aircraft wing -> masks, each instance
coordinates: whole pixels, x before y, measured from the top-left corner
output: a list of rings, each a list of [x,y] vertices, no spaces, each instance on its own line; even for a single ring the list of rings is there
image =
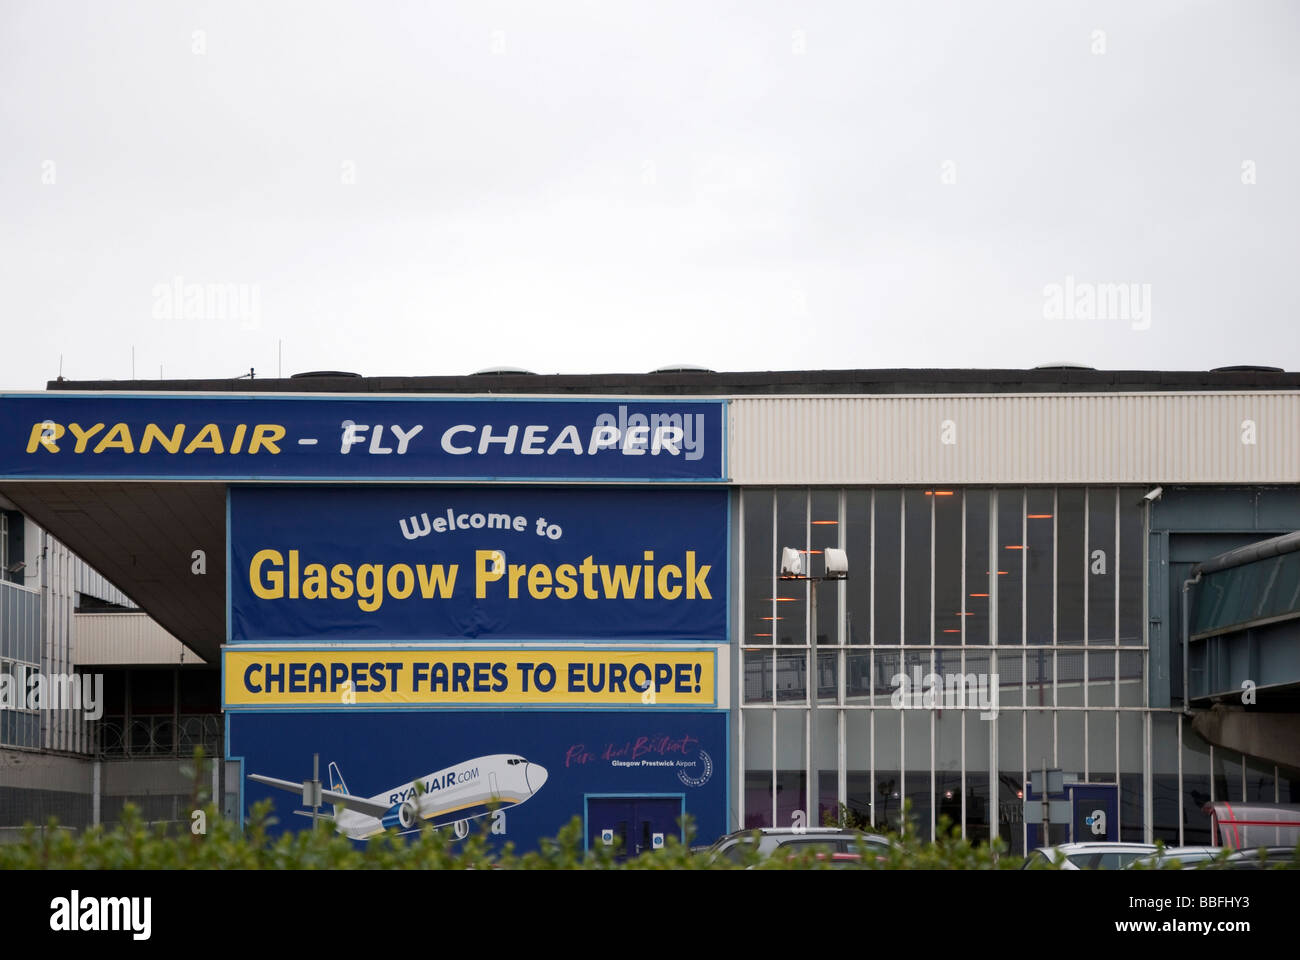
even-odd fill
[[[331,803],[380,819],[389,813],[391,806],[364,798],[325,789],[321,789],[322,803]],[[249,774],[248,779],[269,785],[296,794],[301,798],[303,788],[301,783],[283,780],[255,774]]]

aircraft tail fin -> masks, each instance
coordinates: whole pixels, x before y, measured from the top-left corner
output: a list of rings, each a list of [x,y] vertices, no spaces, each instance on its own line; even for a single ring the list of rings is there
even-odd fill
[[[331,761],[328,766],[330,790],[334,792],[349,795],[350,794],[337,763]],[[340,807],[336,803],[334,807],[335,817],[340,813]]]

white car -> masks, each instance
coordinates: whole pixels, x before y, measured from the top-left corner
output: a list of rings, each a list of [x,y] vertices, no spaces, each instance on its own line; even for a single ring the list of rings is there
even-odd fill
[[[1190,846],[1166,846],[1161,853],[1139,858],[1126,865],[1125,869],[1157,869],[1169,866],[1175,859],[1183,869],[1190,868],[1197,864],[1214,859],[1224,854],[1226,848],[1210,846],[1188,845]]]
[[[778,849],[792,854],[811,851],[828,856],[849,856],[867,853],[877,856],[889,854],[890,842],[887,837],[869,833],[860,835],[855,831],[842,828],[765,828],[737,831],[721,838],[705,850],[711,862],[723,861],[738,864],[743,863],[752,847],[755,831],[759,834],[757,850],[760,856],[769,856]],[[860,849],[858,843],[859,835],[866,849]]]
[[[1035,849],[1027,858],[1021,869],[1049,868],[1059,865],[1060,869],[1072,870],[1093,869],[1123,869],[1136,860],[1154,855],[1158,848],[1153,844],[1113,842],[1079,842]]]

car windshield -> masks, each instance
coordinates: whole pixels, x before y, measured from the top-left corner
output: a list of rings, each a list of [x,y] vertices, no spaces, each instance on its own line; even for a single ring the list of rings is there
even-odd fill
[[[1121,869],[1133,861],[1148,855],[1146,851],[1106,851],[1087,851],[1067,856],[1068,862],[1081,869]]]
[[[1022,869],[1027,869],[1051,865],[1053,862],[1052,858],[1042,851],[1036,849],[1026,860]]]
[[[889,844],[884,841],[872,839],[864,839],[861,846],[857,840],[852,840],[847,843],[846,851],[853,853],[860,853],[864,851],[875,852],[887,852],[889,849]]]
[[[723,850],[721,854],[721,858],[729,862],[738,864],[743,862],[749,856],[752,846],[752,842],[751,838],[745,837],[739,839]]]

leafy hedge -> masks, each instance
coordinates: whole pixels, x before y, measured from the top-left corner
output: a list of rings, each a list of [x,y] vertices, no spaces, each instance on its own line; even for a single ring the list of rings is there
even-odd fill
[[[58,828],[53,820],[45,831],[29,825],[21,842],[0,846],[0,869],[331,869],[454,869],[550,870],[561,869],[633,870],[771,869],[1018,869],[1024,859],[1008,855],[1001,841],[975,846],[951,831],[933,843],[922,843],[912,832],[892,836],[888,855],[869,854],[859,861],[830,861],[812,853],[790,854],[779,851],[763,859],[752,845],[742,862],[716,862],[669,836],[664,849],[619,863],[612,847],[584,851],[582,824],[576,817],[553,838],[543,840],[538,850],[519,854],[509,842],[497,850],[482,830],[457,842],[444,831],[427,828],[408,838],[391,831],[359,845],[326,826],[271,836],[267,829],[274,824],[269,801],[258,805],[243,830],[237,822],[221,819],[213,806],[205,809],[208,827],[205,834],[168,835],[164,829],[147,826],[134,806],[126,806],[121,821],[109,829],[95,826],[79,834]]]
[[[29,825],[20,842],[0,846],[0,869],[514,869],[531,870],[574,869],[828,869],[832,864],[813,853],[760,857],[752,847],[741,862],[711,863],[709,857],[669,836],[664,849],[619,862],[611,846],[584,851],[582,822],[576,817],[552,838],[544,839],[537,850],[519,854],[509,841],[499,848],[490,843],[486,831],[475,831],[463,840],[454,840],[447,832],[428,827],[409,837],[390,831],[359,845],[326,826],[270,836],[269,829],[275,822],[269,800],[257,805],[245,826],[220,818],[214,806],[206,807],[206,834],[169,835],[163,826],[148,827],[133,804],[125,806],[121,821],[107,829],[99,825],[78,833],[60,828],[52,819],[44,831]],[[868,861],[871,867],[985,869],[1020,865],[1020,858],[1001,857],[996,864],[993,851],[955,838],[924,845],[904,837],[897,840],[887,858]],[[857,868],[858,862],[840,863],[835,866]]]
[[[1024,858],[1009,854],[1004,840],[974,845],[943,816],[938,823],[938,841],[922,842],[905,804],[901,832],[891,834],[888,854],[867,853],[859,860],[831,860],[810,851],[794,854],[780,850],[765,858],[751,843],[740,861],[715,861],[706,853],[688,846],[694,832],[689,816],[683,826],[688,843],[667,836],[665,849],[619,862],[613,846],[584,851],[583,824],[578,816],[535,850],[519,854],[509,841],[500,847],[489,841],[487,817],[480,830],[459,841],[427,825],[415,835],[405,836],[391,830],[360,845],[336,832],[329,825],[271,836],[269,828],[276,824],[270,800],[255,805],[246,824],[222,818],[208,799],[209,776],[201,753],[196,753],[191,774],[194,784],[192,809],[203,811],[203,831],[170,836],[165,825],[148,826],[134,805],[125,805],[121,820],[110,828],[96,826],[79,833],[61,828],[53,818],[43,830],[29,824],[19,843],[0,844],[0,869],[271,869],[458,869],[556,870],[561,869],[640,870],[771,869],[1020,869]],[[841,810],[841,824],[859,833],[870,832]],[[1299,846],[1289,866],[1300,867]],[[873,851],[869,844],[859,843],[858,849]]]

